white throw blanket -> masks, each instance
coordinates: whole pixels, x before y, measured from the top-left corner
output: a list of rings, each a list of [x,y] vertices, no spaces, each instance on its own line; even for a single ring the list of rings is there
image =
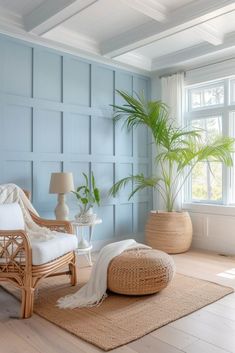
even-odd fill
[[[37,212],[34,208],[30,201],[26,196],[23,190],[14,184],[2,184],[0,187],[0,203],[11,203],[16,202],[20,205],[23,215],[25,223],[25,230],[29,236],[31,240],[36,240],[45,241],[49,239],[54,238],[54,232],[45,227],[41,227],[34,222],[31,216],[29,210],[33,213],[38,216]]]
[[[65,309],[68,308],[72,309],[75,308],[90,307],[98,305],[107,297],[107,277],[108,267],[111,260],[115,257],[121,254],[123,251],[132,249],[149,248],[149,247],[143,244],[137,243],[134,239],[129,239],[118,242],[109,244],[102,249],[99,254],[97,260],[92,269],[91,275],[89,281],[79,290],[75,294],[67,296],[58,300],[58,306]]]

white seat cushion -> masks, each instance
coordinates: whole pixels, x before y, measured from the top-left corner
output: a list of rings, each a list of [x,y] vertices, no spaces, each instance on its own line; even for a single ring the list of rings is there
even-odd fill
[[[18,203],[3,203],[5,204],[0,204],[0,230],[20,230],[18,229],[24,230],[25,228],[25,224],[22,211]]]
[[[44,241],[37,241],[35,240],[31,241],[32,247],[32,261],[33,265],[41,265],[52,261],[63,255],[77,249],[77,239],[76,235],[69,234],[63,233],[58,233],[54,238]]]

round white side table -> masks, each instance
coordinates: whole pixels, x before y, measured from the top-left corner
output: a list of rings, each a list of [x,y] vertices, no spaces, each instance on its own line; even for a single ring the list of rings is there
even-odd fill
[[[92,248],[92,243],[93,233],[95,225],[101,224],[103,219],[97,218],[94,222],[90,223],[82,223],[75,220],[71,221],[71,223],[73,227],[78,240],[78,246],[76,251],[78,255],[85,255],[87,259],[90,266],[92,266],[91,252]],[[89,235],[88,242],[84,237],[84,229],[85,227],[89,227]]]

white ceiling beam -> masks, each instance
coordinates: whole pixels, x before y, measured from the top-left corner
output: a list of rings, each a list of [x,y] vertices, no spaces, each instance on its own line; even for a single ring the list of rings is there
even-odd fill
[[[168,16],[167,22],[161,23],[156,23],[155,21],[151,21],[117,36],[109,39],[102,43],[101,44],[101,53],[109,57],[115,57],[153,42],[190,28],[196,26],[216,17],[235,10],[235,0],[198,0],[192,2],[169,13]]]
[[[47,32],[53,28],[57,26],[71,17],[85,9],[94,3],[99,0],[47,0],[29,14],[23,17],[24,24],[26,32],[31,32],[38,35],[41,35]]]
[[[211,44],[215,46],[220,45],[223,43],[223,35],[210,25],[206,23],[204,23],[200,25],[195,27],[195,31],[197,35],[199,35],[202,40],[206,41]]]
[[[229,50],[235,52],[235,32],[231,32],[225,36],[223,44],[216,46],[211,46],[210,44],[206,43],[201,44],[194,46],[190,48],[184,49],[174,53],[169,54],[156,58],[152,60],[152,68],[151,66],[152,71],[179,66],[186,63],[190,61],[196,60],[210,56],[214,54],[225,53]]]
[[[122,0],[123,3],[133,9],[155,20],[159,22],[163,22],[166,20],[167,16],[166,8],[156,0],[144,0],[146,1],[140,0]]]

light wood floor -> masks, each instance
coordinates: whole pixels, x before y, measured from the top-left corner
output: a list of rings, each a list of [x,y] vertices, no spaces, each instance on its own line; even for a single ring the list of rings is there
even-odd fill
[[[120,348],[113,350],[112,353],[178,353],[182,352],[191,353],[216,353],[235,352],[235,294],[231,294],[217,302],[210,305],[190,315],[180,319],[147,335],[140,339]],[[19,304],[17,300],[0,288],[0,353],[97,353],[103,351],[83,341],[50,323],[36,315],[27,320],[20,320],[14,317],[18,316],[19,308]],[[174,256],[178,272],[217,282],[235,288],[235,257],[223,257],[218,255],[195,251],[191,251],[187,253]],[[219,272],[223,275],[218,276]]]

